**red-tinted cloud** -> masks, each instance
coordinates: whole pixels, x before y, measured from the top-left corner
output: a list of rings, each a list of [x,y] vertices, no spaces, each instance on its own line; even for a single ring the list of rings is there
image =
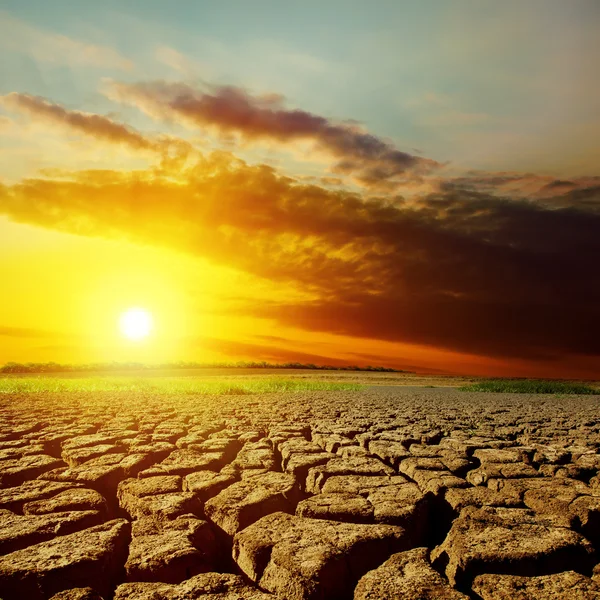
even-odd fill
[[[193,127],[212,127],[225,134],[237,133],[247,140],[269,140],[284,144],[290,144],[300,140],[313,141],[317,149],[327,152],[335,159],[334,172],[352,175],[358,181],[368,186],[378,186],[399,177],[414,177],[431,171],[440,166],[437,162],[398,150],[393,144],[365,131],[353,123],[338,123],[326,118],[303,110],[285,108],[283,96],[278,95],[254,96],[242,89],[231,86],[211,86],[203,91],[186,84],[159,82],[130,84],[113,82],[108,89],[108,95],[113,99],[133,105],[155,118],[169,120],[179,120]]]
[[[0,105],[9,110],[23,113],[29,116],[32,120],[51,124],[62,129],[67,133],[75,133],[90,137],[100,142],[127,147],[132,150],[147,153],[155,153],[162,157],[161,164],[163,168],[172,168],[178,166],[190,155],[194,153],[193,147],[187,141],[163,135],[152,137],[143,134],[129,126],[102,115],[67,109],[63,106],[41,97],[12,92],[4,96],[0,96]]]
[[[107,117],[95,114],[68,110],[59,104],[53,103],[41,97],[13,92],[0,97],[0,103],[8,109],[26,113],[35,118],[78,132],[95,137],[96,139],[116,144],[123,144],[139,150],[143,149],[154,150],[156,145],[138,132],[123,124],[118,123]]]

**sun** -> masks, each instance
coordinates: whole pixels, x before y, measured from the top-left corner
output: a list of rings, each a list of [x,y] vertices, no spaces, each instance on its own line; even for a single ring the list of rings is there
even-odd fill
[[[122,334],[129,339],[134,340],[141,340],[147,337],[151,332],[153,328],[153,322],[152,315],[147,310],[140,308],[130,308],[121,315],[119,319],[119,328]]]

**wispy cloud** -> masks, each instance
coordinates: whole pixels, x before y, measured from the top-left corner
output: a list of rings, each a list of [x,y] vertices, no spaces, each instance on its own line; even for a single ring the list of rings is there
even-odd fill
[[[433,160],[417,156],[397,149],[392,143],[369,133],[355,123],[339,122],[299,109],[286,108],[283,96],[278,94],[252,95],[243,89],[231,86],[207,86],[203,90],[187,84],[159,81],[133,84],[114,82],[107,83],[106,92],[111,99],[135,106],[157,120],[175,120],[193,128],[212,128],[224,134],[236,134],[245,140],[256,141],[264,140],[289,145],[305,140],[313,143],[316,150],[327,153],[334,159],[333,171],[339,174],[351,175],[363,185],[376,187],[380,184],[407,177],[411,179],[429,173],[442,165]]]
[[[432,92],[428,92],[418,97],[410,100],[406,102],[406,106],[416,113],[416,122],[420,125],[432,127],[445,127],[468,126],[479,124],[493,120],[491,115],[485,112],[468,110],[464,110],[460,105],[459,101],[447,94],[443,94]]]
[[[0,336],[20,338],[33,338],[46,339],[50,338],[54,339],[58,338],[70,338],[75,336],[68,334],[46,331],[46,330],[30,328],[23,328],[4,326],[0,326]]]
[[[208,77],[212,75],[212,69],[206,64],[202,63],[187,56],[172,47],[161,45],[155,49],[155,56],[158,61],[176,71],[186,78],[191,79],[195,79],[201,76]]]
[[[299,351],[292,348],[284,348],[279,346],[248,343],[239,341],[204,337],[197,339],[198,346],[224,355],[231,358],[240,360],[244,359],[261,360],[276,362],[296,362],[340,366],[350,364],[347,359]]]
[[[98,142],[124,147],[134,152],[150,156],[154,155],[160,159],[160,167],[170,169],[183,165],[188,158],[194,156],[196,151],[190,143],[182,139],[162,134],[151,136],[143,134],[132,127],[106,116],[68,109],[61,105],[50,101],[42,97],[13,92],[0,97],[0,105],[8,110],[25,114],[34,121],[48,124],[68,134],[79,134],[89,137]]]
[[[144,149],[148,150],[155,149],[155,144],[138,132],[124,124],[119,123],[105,116],[78,111],[69,110],[60,105],[38,96],[13,92],[0,97],[0,104],[7,109],[24,113],[35,119],[47,122],[73,132],[77,132],[92,136],[101,141],[107,141],[111,143],[124,144],[138,150]]]
[[[39,62],[113,69],[129,71],[134,67],[133,62],[111,47],[91,43],[60,34],[35,27],[0,10],[0,48],[29,55]]]

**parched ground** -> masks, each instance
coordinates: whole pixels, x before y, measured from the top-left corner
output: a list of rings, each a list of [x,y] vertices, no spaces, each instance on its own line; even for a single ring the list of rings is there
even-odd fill
[[[1,599],[230,600],[363,600],[475,598],[493,600],[600,598],[600,396],[563,397],[464,393],[448,389],[382,388],[359,392],[331,392],[234,396],[147,396],[132,394],[74,393],[0,397],[0,595]]]

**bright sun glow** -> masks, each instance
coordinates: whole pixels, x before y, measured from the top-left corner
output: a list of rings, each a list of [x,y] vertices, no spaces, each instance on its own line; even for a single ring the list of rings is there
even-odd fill
[[[140,340],[147,337],[150,333],[153,327],[152,315],[146,310],[139,308],[131,308],[122,314],[119,320],[119,327],[122,334],[126,337],[132,340]]]

